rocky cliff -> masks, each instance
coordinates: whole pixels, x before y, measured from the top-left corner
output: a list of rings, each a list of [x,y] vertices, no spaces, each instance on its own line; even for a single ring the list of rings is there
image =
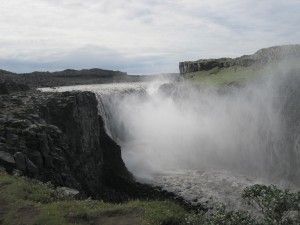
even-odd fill
[[[126,168],[121,157],[120,147],[111,140],[105,132],[102,118],[98,115],[96,98],[94,94],[87,92],[47,93],[32,92],[18,92],[11,95],[0,95],[0,165],[10,172],[16,172],[45,181],[49,181],[56,185],[62,186],[66,186],[77,189],[84,195],[99,198],[107,194],[103,191],[111,190],[118,187],[108,187],[111,183],[111,178],[116,182],[124,179],[129,183],[133,182],[133,178]]]
[[[208,59],[202,59],[195,61],[187,61],[179,63],[179,69],[181,74],[190,73],[200,71],[206,71],[210,70],[214,68],[226,68],[230,67],[235,66],[247,67],[253,65],[262,66],[260,65],[265,65],[271,62],[275,62],[287,58],[296,57],[300,57],[300,45],[286,45],[284,46],[278,46],[267,48],[262,49],[258,51],[252,55],[246,55],[236,58],[230,58]]]

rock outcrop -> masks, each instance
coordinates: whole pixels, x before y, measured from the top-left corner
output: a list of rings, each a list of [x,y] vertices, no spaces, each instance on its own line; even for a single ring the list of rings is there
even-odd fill
[[[70,187],[78,190],[85,195],[100,198],[106,195],[105,190],[111,190],[108,184],[121,180],[125,180],[129,183],[134,183],[133,179],[131,175],[127,170],[122,160],[120,147],[111,140],[105,132],[102,119],[98,114],[95,94],[88,92],[48,93],[32,92],[23,92],[12,95],[4,95],[0,96],[1,100],[0,109],[0,164],[10,172],[15,169],[21,171],[24,175],[36,178],[45,181],[49,181],[56,185]]]
[[[5,94],[9,94],[14,92],[23,91],[29,90],[29,87],[25,84],[20,84],[13,81],[9,75],[5,74],[1,74],[1,70],[0,73],[0,95]]]
[[[187,61],[179,63],[179,69],[181,74],[190,73],[200,71],[206,71],[210,70],[214,68],[227,68],[232,66],[236,66],[247,67],[252,65],[256,65],[258,66],[267,64],[271,62],[275,62],[286,58],[295,57],[300,57],[300,45],[286,45],[284,46],[278,46],[267,48],[262,49],[258,51],[252,55],[246,55],[236,58],[230,58],[208,59],[202,59],[195,61]]]

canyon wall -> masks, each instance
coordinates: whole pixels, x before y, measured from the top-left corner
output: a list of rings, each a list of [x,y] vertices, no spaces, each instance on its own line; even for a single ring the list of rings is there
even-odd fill
[[[98,114],[96,97],[93,93],[84,92],[49,93],[33,92],[19,92],[9,95],[0,95],[1,100],[0,109],[0,165],[10,172],[15,173],[19,173],[44,181],[49,181],[58,186],[65,186],[79,190],[83,195],[98,198],[118,198],[123,195],[117,193],[122,191],[122,186],[118,187],[119,183],[134,184],[134,181],[131,175],[127,170],[121,158],[121,149],[105,132],[104,125],[102,119]],[[113,196],[107,192],[114,192]]]

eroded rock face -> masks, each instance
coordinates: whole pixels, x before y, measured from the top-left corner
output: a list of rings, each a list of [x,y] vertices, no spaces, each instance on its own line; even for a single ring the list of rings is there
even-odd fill
[[[65,93],[57,94],[53,97],[46,100],[40,107],[41,118],[44,118],[47,123],[57,126],[62,132],[64,141],[67,145],[64,151],[65,157],[65,161],[69,166],[75,179],[80,181],[82,187],[87,193],[92,195],[95,190],[101,190],[103,182],[103,149],[100,145],[100,129],[99,125],[96,100],[92,93],[83,92],[81,93]]]
[[[13,169],[15,165],[16,164],[14,159],[12,155],[7,152],[3,151],[0,151],[0,163],[9,171]]]
[[[6,152],[14,156],[15,164],[15,168],[21,171],[24,175],[36,178],[45,181],[50,181],[54,184],[68,186],[80,189],[81,187],[80,183],[75,179],[71,172],[70,167],[66,162],[66,157],[65,152],[68,147],[59,128],[47,123],[44,119],[39,116],[39,108],[44,100],[55,96],[43,95],[37,92],[21,92],[8,95],[4,95],[0,96],[1,101],[0,110],[0,142],[1,150]]]
[[[17,169],[25,175],[39,179],[43,181],[50,181],[54,184],[60,186],[64,186],[76,189],[88,196],[92,196],[97,198],[105,195],[104,190],[111,190],[108,186],[125,182],[133,182],[131,175],[127,170],[122,160],[119,146],[113,142],[105,132],[103,121],[98,114],[96,96],[92,93],[84,92],[49,93],[33,92],[24,92],[11,95],[6,95],[0,96],[1,100],[0,111],[0,150],[5,160],[9,155],[13,163],[4,162],[0,161],[0,165],[10,170]]]

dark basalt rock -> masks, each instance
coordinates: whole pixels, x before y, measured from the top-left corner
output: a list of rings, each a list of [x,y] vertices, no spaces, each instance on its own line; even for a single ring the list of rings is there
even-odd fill
[[[15,161],[12,155],[4,151],[0,151],[0,164],[9,171],[12,171],[15,166]]]
[[[68,144],[63,140],[62,133],[59,129],[53,125],[47,124],[45,120],[39,116],[39,106],[45,99],[53,97],[52,95],[48,95],[37,92],[19,92],[14,94],[0,96],[0,100],[2,104],[0,107],[0,126],[1,148],[4,151],[13,155],[16,163],[15,168],[22,172],[25,175],[44,181],[51,181],[53,184],[58,185],[76,187],[80,187],[79,183],[71,174],[70,167],[66,163],[64,152]],[[64,179],[63,173],[68,175],[64,177],[70,177],[70,179]],[[60,157],[62,161],[56,159]],[[18,102],[14,100],[18,98]]]
[[[16,165],[17,169],[22,171],[26,171],[27,166],[26,163],[26,156],[21,152],[17,152],[14,154],[15,162],[16,160]]]
[[[0,95],[14,93],[12,92],[25,91],[29,90],[29,87],[27,85],[23,84],[19,84],[9,79],[7,79],[3,81],[0,80]]]
[[[95,95],[89,92],[82,92],[80,93],[66,93],[56,94],[56,97],[48,99],[45,102],[40,108],[41,117],[45,119],[47,123],[53,124],[59,128],[64,134],[67,145],[66,158],[75,179],[80,181],[83,188],[89,195],[98,196],[102,192],[105,185],[106,175],[114,179],[123,179],[132,180],[132,176],[127,170],[122,160],[120,147],[112,141],[105,131],[102,119],[98,114],[97,103]]]
[[[14,169],[17,169],[25,175],[44,181],[50,181],[54,184],[60,186],[64,186],[76,189],[88,196],[99,198],[121,200],[121,198],[116,196],[121,196],[124,194],[116,194],[112,196],[106,193],[118,193],[122,188],[121,183],[131,184],[135,183],[133,177],[127,170],[121,156],[121,149],[106,133],[102,119],[98,114],[96,97],[93,93],[87,92],[48,93],[34,92],[29,92],[27,93],[17,93],[9,95],[1,95],[0,99],[3,104],[0,108],[0,144],[1,149],[0,160],[0,165],[6,167],[10,172]],[[13,100],[19,98],[18,102]]]

